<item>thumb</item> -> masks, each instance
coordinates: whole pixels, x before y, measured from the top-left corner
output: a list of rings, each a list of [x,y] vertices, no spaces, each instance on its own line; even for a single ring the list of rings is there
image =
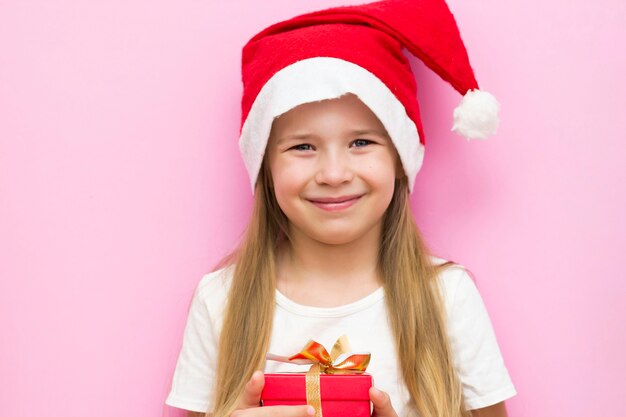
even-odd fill
[[[240,400],[238,408],[241,409],[251,408],[260,406],[260,401],[261,393],[263,389],[264,385],[264,375],[260,370],[255,371],[250,379],[246,385],[244,391]]]
[[[378,417],[397,417],[396,413],[392,406],[390,398],[388,394],[384,392],[373,387],[371,387],[369,391],[371,401],[374,409],[373,416]]]

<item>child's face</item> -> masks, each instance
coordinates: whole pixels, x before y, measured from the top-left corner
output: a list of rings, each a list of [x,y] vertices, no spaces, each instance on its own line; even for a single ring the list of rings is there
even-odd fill
[[[404,174],[395,149],[382,124],[372,111],[354,95],[350,94],[337,99],[308,103],[298,106],[274,120],[267,147],[269,167],[271,171],[274,191],[279,205],[290,222],[290,231],[294,234],[303,234],[318,241],[329,244],[349,243],[380,227],[383,216],[393,196],[395,179]],[[329,203],[324,199],[339,199]]]

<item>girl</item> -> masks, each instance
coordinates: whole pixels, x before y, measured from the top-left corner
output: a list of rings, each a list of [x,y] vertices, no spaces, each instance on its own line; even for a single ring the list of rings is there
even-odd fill
[[[414,223],[409,204],[415,176],[422,163],[425,142],[416,99],[416,88],[410,66],[400,48],[405,47],[466,96],[455,112],[455,130],[468,138],[484,138],[497,128],[497,103],[492,96],[479,90],[452,15],[442,0],[392,0],[311,12],[271,26],[253,37],[243,49],[243,112],[240,146],[255,196],[253,214],[240,247],[200,281],[193,298],[167,404],[189,410],[190,415],[224,417],[284,416],[303,417],[313,415],[309,406],[259,407],[264,372],[304,371],[297,365],[265,360],[268,352],[285,356],[295,354],[311,338],[330,348],[339,335],[347,334],[355,351],[369,351],[373,355],[367,371],[373,375],[375,387],[369,390],[375,416],[384,417],[507,416],[503,401],[517,394],[501,356],[491,324],[478,290],[464,267],[431,255]]]

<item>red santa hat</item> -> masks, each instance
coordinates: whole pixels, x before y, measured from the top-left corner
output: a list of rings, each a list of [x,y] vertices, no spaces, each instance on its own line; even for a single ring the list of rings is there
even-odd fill
[[[409,62],[402,52],[404,47],[464,96],[455,111],[452,130],[469,139],[484,139],[497,129],[499,104],[492,95],[479,89],[455,20],[444,0],[386,0],[360,5],[336,7],[300,15],[270,26],[251,38],[242,50],[242,76],[243,86],[241,132],[239,146],[249,175],[253,193],[274,118],[301,104],[338,97],[351,92],[374,112],[386,129],[398,152],[412,192],[416,175],[423,162],[425,138],[419,113],[416,84]]]

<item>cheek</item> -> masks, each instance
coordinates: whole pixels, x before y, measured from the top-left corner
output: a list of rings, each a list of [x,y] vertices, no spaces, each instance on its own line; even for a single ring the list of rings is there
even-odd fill
[[[295,187],[299,184],[301,185],[307,179],[310,174],[310,165],[307,161],[299,160],[290,160],[288,157],[276,159],[273,164],[270,165],[272,176],[275,187],[281,187],[290,188]]]
[[[284,180],[290,177],[278,176],[274,178],[274,192],[278,203],[282,206],[284,201],[291,195],[295,192],[294,184],[287,180]]]
[[[379,209],[383,211],[386,210],[393,196],[394,192],[396,177],[396,170],[395,161],[391,158],[383,157],[371,162],[368,167],[367,174],[368,182],[374,187],[380,199],[379,201],[380,205]]]
[[[396,168],[394,160],[384,156],[385,157],[376,158],[370,161],[365,172],[366,175],[375,183],[381,186],[386,186],[389,182],[394,183],[396,176]]]
[[[283,165],[281,166],[277,166],[272,169],[273,186],[275,195],[278,203],[281,208],[285,212],[289,211],[288,205],[293,204],[289,201],[301,193],[305,183],[301,170],[296,169],[296,167]]]

